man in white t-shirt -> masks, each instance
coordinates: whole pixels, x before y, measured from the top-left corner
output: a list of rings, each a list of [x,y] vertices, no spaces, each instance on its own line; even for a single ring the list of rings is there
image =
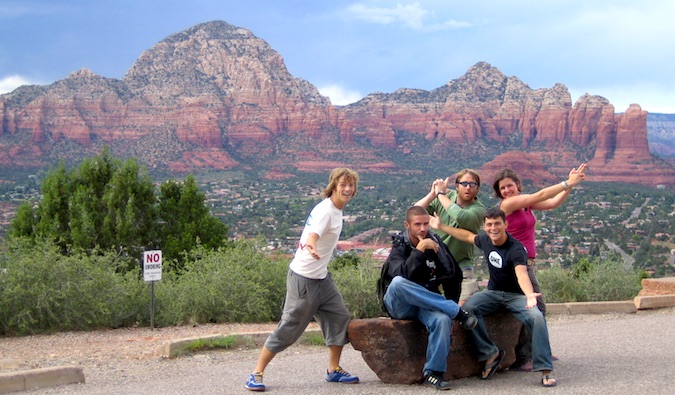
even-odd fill
[[[326,381],[342,383],[358,383],[358,377],[350,375],[339,366],[343,346],[348,343],[347,331],[350,315],[328,269],[328,265],[336,248],[342,228],[342,209],[357,193],[359,177],[355,171],[345,168],[336,168],[331,172],[328,184],[322,194],[326,197],[313,208],[305,224],[294,258],[290,264],[287,276],[286,293],[282,317],[277,327],[266,341],[261,351],[254,372],[250,374],[244,387],[252,391],[265,391],[266,387],[263,383],[263,372],[276,354],[286,349],[298,340],[313,318],[319,323],[326,343],[329,349],[329,357]]]

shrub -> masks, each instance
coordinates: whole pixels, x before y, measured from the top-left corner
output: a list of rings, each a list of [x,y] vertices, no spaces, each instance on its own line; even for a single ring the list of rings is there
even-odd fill
[[[115,268],[127,263],[112,252],[63,256],[55,242],[46,241],[37,242],[16,238],[7,243],[6,253],[0,255],[0,334],[16,334],[21,335],[46,332],[119,327],[150,323],[150,284],[142,280],[139,265],[127,273],[121,273]],[[280,319],[288,262],[261,253],[259,244],[252,242],[237,242],[231,248],[214,251],[204,247],[187,254],[185,269],[180,273],[168,271],[155,285],[155,313],[157,326],[164,326],[213,322],[270,322]]]
[[[284,296],[287,262],[279,262],[260,252],[259,244],[248,242],[237,242],[231,248],[212,251],[201,247],[191,252],[185,262],[184,271],[179,275],[171,275],[156,286],[156,321],[159,326],[178,325],[211,322],[267,322],[279,319]]]
[[[59,331],[96,329],[149,324],[150,285],[142,280],[139,265],[124,275],[116,268],[129,263],[113,252],[63,256],[55,242],[47,241],[28,241],[13,237],[0,253],[0,334],[28,334]],[[157,326],[231,322],[267,322],[279,320],[284,297],[289,258],[262,253],[262,244],[257,241],[239,241],[216,251],[202,246],[185,255],[183,270],[163,272],[163,278],[155,284],[156,320]],[[557,267],[539,271],[539,279],[548,302],[570,302],[624,300],[634,297],[640,290],[641,272],[626,268],[619,261],[582,259],[569,270]],[[353,318],[373,318],[381,314],[376,292],[376,282],[380,272],[379,263],[365,255],[349,256],[330,270]]]
[[[115,273],[116,258],[112,253],[90,256],[75,254],[67,257],[61,254],[56,243],[43,241],[36,243],[15,238],[0,261],[0,333],[20,335],[65,330],[84,330],[103,327],[116,327],[134,324],[142,317],[147,301],[142,292],[142,285],[134,275],[119,275]]]
[[[371,318],[379,316],[381,312],[376,290],[376,282],[380,274],[380,270],[376,261],[370,258],[361,257],[357,265],[342,265],[337,269],[331,271],[335,281],[342,295],[346,305],[353,318]]]
[[[362,258],[359,254],[354,251],[348,251],[350,252],[343,253],[333,257],[333,258],[329,264],[329,270],[333,271],[337,271],[345,267],[357,267],[361,264]]]
[[[583,292],[582,283],[574,278],[570,270],[558,267],[538,271],[537,276],[546,302],[551,303],[578,302]]]
[[[626,268],[621,261],[603,260],[598,259],[590,260],[583,258],[576,263],[570,270],[557,267],[539,271],[538,277],[547,302],[553,303],[597,301],[605,301],[628,300],[634,298],[641,289],[642,272],[631,268]]]

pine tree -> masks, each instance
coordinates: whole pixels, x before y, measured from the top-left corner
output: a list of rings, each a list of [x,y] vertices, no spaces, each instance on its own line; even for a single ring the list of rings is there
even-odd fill
[[[163,250],[165,256],[180,259],[182,252],[189,251],[198,244],[214,249],[225,246],[227,237],[228,227],[216,217],[210,215],[209,210],[205,203],[205,194],[199,190],[194,177],[190,174],[183,183],[178,183],[171,179],[166,181],[160,186],[159,209]]]
[[[48,173],[41,186],[43,197],[34,207],[30,202],[19,207],[8,232],[9,237],[20,237],[35,241],[45,239],[57,245],[64,255],[75,252],[94,253],[101,251],[114,250],[126,264],[126,269],[136,265],[142,251],[148,249],[161,249],[166,260],[182,261],[183,252],[188,252],[200,244],[212,250],[226,245],[228,227],[219,219],[211,214],[205,203],[205,194],[199,191],[195,178],[191,174],[182,184],[171,180],[160,185],[161,196],[157,197],[154,184],[146,169],[140,167],[137,161],[129,159],[123,163],[112,156],[107,148],[98,156],[86,159],[70,173],[62,162]]]

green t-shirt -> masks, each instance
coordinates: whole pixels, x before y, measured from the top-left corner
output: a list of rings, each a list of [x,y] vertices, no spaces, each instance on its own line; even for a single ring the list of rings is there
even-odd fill
[[[483,204],[477,199],[468,206],[463,208],[456,204],[458,194],[456,190],[451,190],[446,196],[453,202],[446,211],[437,197],[432,201],[427,209],[430,215],[438,214],[442,223],[454,227],[466,229],[477,234],[480,230],[484,220],[485,208]],[[433,231],[440,236],[443,241],[448,247],[454,258],[462,269],[469,267],[473,268],[474,245],[456,239],[441,231]]]

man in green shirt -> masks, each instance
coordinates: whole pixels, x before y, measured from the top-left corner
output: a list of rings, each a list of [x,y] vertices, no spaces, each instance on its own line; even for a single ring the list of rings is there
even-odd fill
[[[456,174],[455,181],[456,190],[449,190],[452,180],[450,176],[445,179],[438,179],[433,182],[429,193],[414,204],[426,208],[430,215],[437,215],[442,223],[449,226],[466,229],[474,233],[478,233],[482,226],[486,207],[477,198],[480,185],[480,178],[478,173],[471,169],[463,169]],[[462,269],[464,278],[459,304],[461,305],[472,294],[478,291],[478,285],[473,273],[474,263],[474,246],[452,237],[444,232],[436,231],[448,247],[454,258]]]

